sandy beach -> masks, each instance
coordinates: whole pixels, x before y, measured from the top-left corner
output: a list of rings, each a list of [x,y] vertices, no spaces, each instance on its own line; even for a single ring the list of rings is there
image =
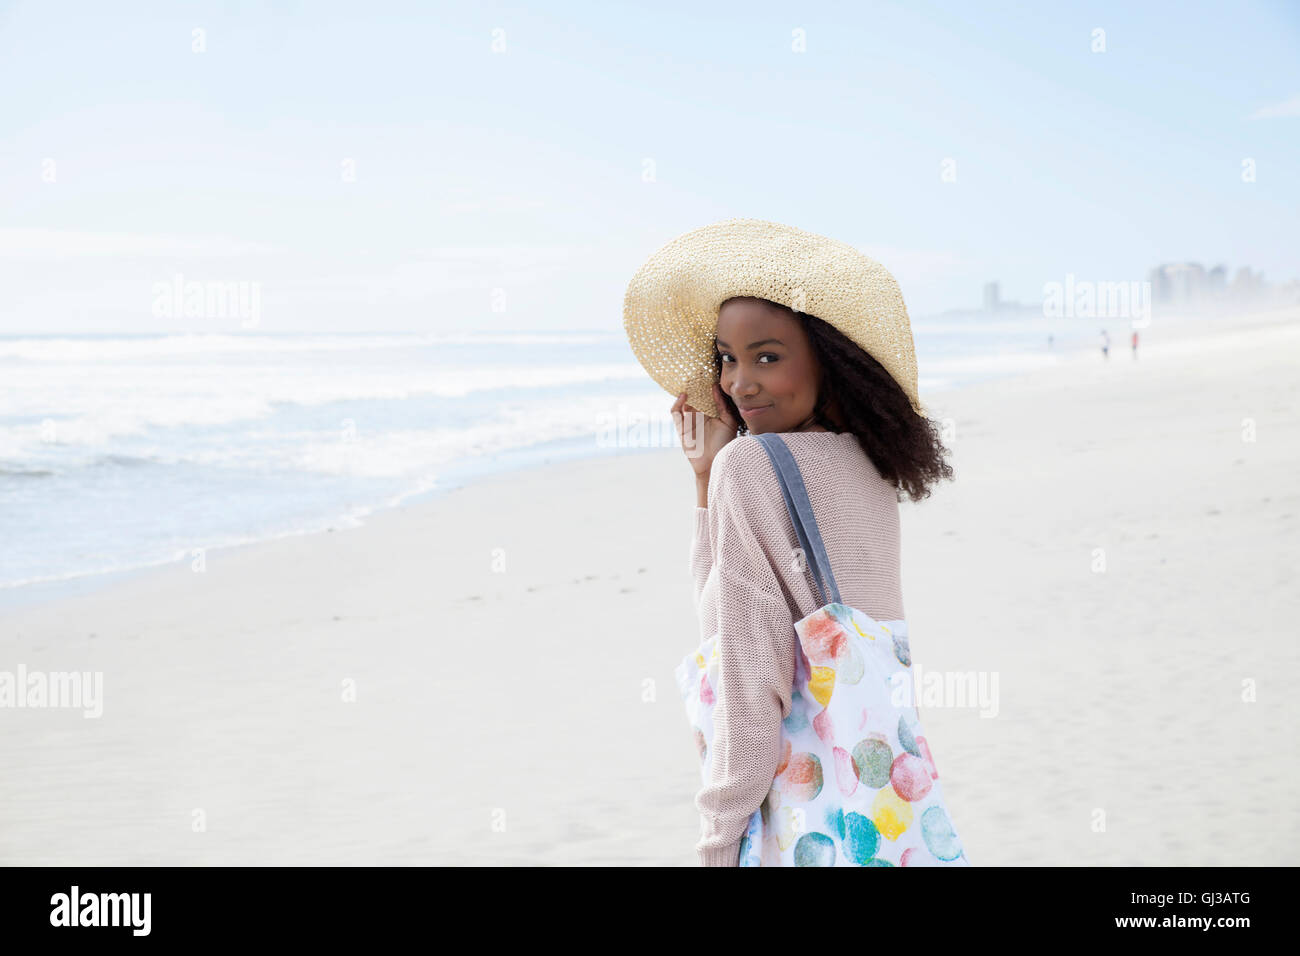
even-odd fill
[[[202,571],[188,563],[149,570],[95,592],[10,611],[0,618],[0,670],[102,672],[102,716],[65,708],[0,708],[0,863],[11,865],[212,864],[387,864],[696,865],[698,763],[671,671],[698,638],[687,563],[694,485],[680,449],[666,448],[512,472],[368,519],[366,526],[207,552]],[[903,591],[914,659],[922,671],[997,676],[995,714],[970,705],[920,707],[957,831],[974,866],[1291,864],[1300,850],[1300,823],[1295,819],[1300,522],[1300,316],[1294,311],[1236,327],[1145,332],[1139,359],[1116,334],[1108,362],[1098,353],[1020,376],[925,397],[933,415],[951,421],[955,478],[922,503],[902,503]]]

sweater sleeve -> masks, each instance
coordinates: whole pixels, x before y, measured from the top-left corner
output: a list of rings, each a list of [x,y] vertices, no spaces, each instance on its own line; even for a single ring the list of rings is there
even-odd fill
[[[761,469],[772,472],[763,450],[759,448],[760,461],[748,453],[727,456],[729,462],[719,477],[716,496],[711,490],[709,514],[718,590],[716,629],[720,656],[710,781],[698,793],[694,804],[701,815],[701,838],[696,847],[702,866],[735,866],[749,818],[766,798],[780,763],[780,726],[793,678],[793,618],[770,559],[757,540],[750,522],[762,519],[773,493]]]
[[[697,614],[699,610],[701,596],[713,563],[712,542],[709,524],[709,512],[707,507],[695,507],[693,518],[693,527],[689,563],[689,567],[693,582]]]

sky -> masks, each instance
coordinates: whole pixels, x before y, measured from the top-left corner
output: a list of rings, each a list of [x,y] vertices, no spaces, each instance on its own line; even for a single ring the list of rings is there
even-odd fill
[[[1040,302],[1045,282],[1143,280],[1154,264],[1187,260],[1260,270],[1273,283],[1300,276],[1300,2],[1180,3],[869,2],[617,3],[0,2],[0,334],[283,331],[620,330],[625,285],[647,256],[680,233],[733,216],[774,220],[851,243],[895,273],[913,317],[980,305],[983,283],[998,280],[1003,299]],[[243,312],[205,300],[187,311],[184,289],[239,288]]]

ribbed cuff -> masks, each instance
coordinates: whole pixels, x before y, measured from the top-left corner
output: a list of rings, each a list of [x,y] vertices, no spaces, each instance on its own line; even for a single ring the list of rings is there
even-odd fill
[[[696,848],[701,867],[738,867],[740,841],[721,847]]]

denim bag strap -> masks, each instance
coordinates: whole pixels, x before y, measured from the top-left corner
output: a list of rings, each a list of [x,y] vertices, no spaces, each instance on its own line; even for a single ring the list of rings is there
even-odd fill
[[[771,460],[779,481],[785,503],[801,547],[810,565],[815,582],[821,593],[823,603],[842,603],[801,472],[787,445],[778,433],[762,433],[755,436],[760,442]]]

